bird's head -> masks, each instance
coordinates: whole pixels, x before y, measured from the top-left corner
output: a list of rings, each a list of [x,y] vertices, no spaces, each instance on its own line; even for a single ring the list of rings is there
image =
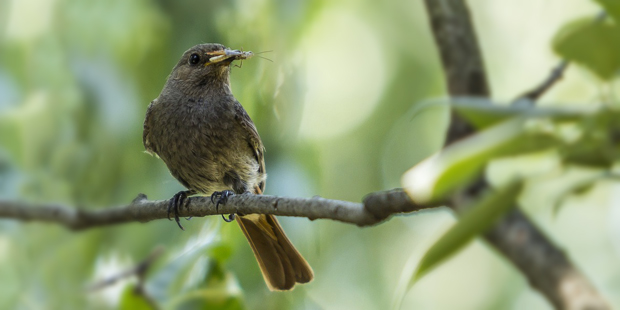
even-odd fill
[[[216,88],[229,85],[229,80],[230,64],[235,60],[242,60],[247,59],[253,56],[252,52],[246,51],[232,50],[227,48],[220,44],[212,43],[195,45],[185,52],[173,70],[168,80],[169,83],[172,82],[176,85],[179,81],[185,86],[197,91],[199,90],[206,91],[211,87]]]

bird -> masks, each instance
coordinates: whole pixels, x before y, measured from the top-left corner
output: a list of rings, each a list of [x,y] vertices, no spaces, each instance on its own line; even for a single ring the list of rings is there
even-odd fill
[[[259,195],[265,191],[266,177],[264,154],[264,147],[256,127],[246,111],[233,95],[230,84],[231,64],[236,60],[249,59],[253,54],[247,51],[233,50],[217,43],[197,44],[185,51],[167,79],[160,94],[148,105],[143,128],[143,143],[147,152],[162,159],[172,175],[187,189],[174,195],[170,201],[168,210],[169,220],[171,209],[179,227],[183,229],[178,216],[179,211],[187,202],[187,197],[194,195],[211,195],[211,200],[217,199],[217,205],[225,203],[231,195],[248,193]],[[236,220],[251,247],[268,288],[273,291],[284,291],[293,289],[296,283],[309,283],[314,277],[312,268],[289,240],[275,216],[262,214],[232,214],[227,221]]]

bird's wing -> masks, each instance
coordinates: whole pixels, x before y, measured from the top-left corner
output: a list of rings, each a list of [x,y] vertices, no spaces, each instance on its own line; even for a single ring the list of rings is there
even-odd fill
[[[235,118],[244,129],[247,134],[246,136],[249,144],[253,151],[256,159],[259,164],[259,173],[265,173],[264,151],[265,151],[264,147],[257,130],[254,124],[249,116],[243,107],[238,102],[235,106]],[[259,185],[261,193],[264,192],[265,182],[261,182]]]
[[[151,143],[150,138],[150,128],[152,119],[151,118],[151,113],[153,109],[153,107],[156,103],[157,99],[154,99],[149,105],[146,112],[146,115],[143,127],[143,144],[147,152],[152,155],[156,155],[156,151],[154,145]]]

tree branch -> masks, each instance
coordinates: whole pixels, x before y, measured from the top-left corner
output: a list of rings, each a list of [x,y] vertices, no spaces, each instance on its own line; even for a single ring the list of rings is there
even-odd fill
[[[531,103],[537,100],[552,87],[556,83],[563,78],[564,73],[570,63],[570,61],[563,59],[556,67],[552,69],[551,74],[539,85],[531,90],[524,93],[515,100],[514,100],[512,104],[519,104],[520,102],[527,101]],[[606,10],[603,10],[594,18],[593,23],[599,23],[604,21],[607,16]]]
[[[452,96],[488,96],[488,85],[481,53],[479,49],[476,37],[471,26],[470,14],[464,1],[442,0],[425,0],[430,23],[443,65],[448,93]],[[457,114],[455,110],[451,110],[451,120],[445,144],[449,144],[474,132],[474,128]]]
[[[539,85],[533,89],[521,95],[515,102],[518,102],[522,100],[526,100],[535,101],[539,98],[556,83],[561,80],[565,71],[569,64],[569,61],[563,59],[551,72],[547,79]]]
[[[129,277],[135,276],[138,281],[133,290],[133,293],[140,296],[144,301],[150,305],[150,309],[157,310],[161,308],[150,294],[149,295],[144,287],[146,275],[148,271],[156,260],[158,258],[163,254],[164,250],[163,246],[158,246],[153,250],[149,256],[132,268],[125,270],[118,274],[110,276],[110,277],[99,281],[89,286],[88,290],[91,292],[101,290],[113,285],[119,281]]]
[[[548,239],[519,209],[515,208],[486,233],[485,239],[520,270],[534,288],[538,290],[558,309],[609,309],[609,306],[583,274],[570,262],[569,258]],[[425,0],[431,26],[437,46],[440,52],[447,82],[448,93],[452,96],[489,96],[488,84],[481,54],[478,48],[476,35],[472,25],[470,15],[464,0]],[[474,133],[474,128],[452,110],[452,117],[446,140],[448,144]],[[457,211],[462,212],[463,201],[474,199],[487,185],[484,179],[480,178],[454,196],[452,206]],[[564,63],[540,86],[525,95],[532,100],[539,97],[557,81],[566,67]]]
[[[106,288],[115,284],[119,281],[125,279],[129,277],[136,276],[138,279],[138,283],[136,287],[143,293],[144,280],[148,271],[153,264],[164,252],[163,246],[158,246],[142,261],[133,267],[111,276],[105,279],[99,281],[93,284],[88,287],[88,291],[93,292]]]
[[[374,225],[383,221],[395,214],[411,212],[437,206],[420,206],[413,203],[404,191],[399,189],[368,194],[362,203],[326,199],[318,197],[310,198],[291,198],[263,195],[237,195],[230,197],[226,205],[220,205],[218,212],[209,197],[190,197],[186,208],[180,210],[179,215],[186,217],[200,217],[212,215],[236,213],[249,214],[253,213],[300,217],[305,217],[311,219],[330,219],[362,226]],[[154,220],[168,218],[168,212],[169,200],[148,201],[146,195],[140,194],[131,204],[119,207],[93,210],[76,209],[61,205],[43,204],[38,205],[22,202],[0,201],[0,218],[6,218],[24,221],[35,221],[55,223],[65,226],[73,230],[79,230],[125,223],[130,222],[148,222]]]
[[[574,266],[567,255],[561,250],[553,246],[550,240],[534,226],[524,213],[515,210],[507,214],[503,221],[486,234],[486,239],[498,250],[512,261],[514,265],[526,275],[531,286],[537,289],[547,297],[556,309],[611,309],[608,303],[597,291],[583,273]]]

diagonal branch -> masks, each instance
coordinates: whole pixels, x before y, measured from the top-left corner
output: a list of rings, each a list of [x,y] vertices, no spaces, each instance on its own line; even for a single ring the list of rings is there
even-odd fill
[[[438,49],[444,69],[447,89],[450,96],[488,96],[489,89],[481,53],[471,23],[469,12],[464,1],[442,0],[425,0],[430,24]],[[460,117],[453,109],[451,115],[451,122],[447,133],[446,144],[449,144],[474,132],[474,128]]]
[[[570,62],[566,60],[562,60],[551,72],[551,74],[539,85],[533,89],[521,95],[515,102],[519,102],[521,100],[527,100],[534,101],[539,98],[556,83],[561,80]]]
[[[186,217],[200,217],[212,215],[233,213],[250,214],[254,213],[301,217],[306,217],[312,220],[317,219],[329,219],[364,226],[372,225],[382,222],[394,214],[411,212],[437,206],[421,206],[414,204],[402,190],[397,189],[369,194],[362,203],[326,199],[318,197],[310,198],[291,198],[263,195],[237,195],[230,197],[226,205],[220,205],[218,211],[208,197],[190,197],[187,207],[180,210],[179,215]],[[22,202],[0,201],[0,218],[16,219],[22,221],[34,221],[54,223],[62,225],[74,230],[81,230],[98,227],[133,222],[148,222],[154,220],[168,218],[168,212],[169,200],[148,201],[146,195],[140,194],[131,204],[119,207],[93,210],[76,209],[60,205],[39,205]]]
[[[93,292],[106,288],[115,284],[119,281],[130,277],[135,276],[138,278],[138,283],[137,288],[139,288],[139,291],[143,292],[144,280],[146,274],[155,261],[165,252],[163,246],[158,246],[142,261],[136,265],[110,277],[104,279],[92,284],[88,286],[88,291]]]
[[[485,239],[518,268],[529,281],[533,288],[539,290],[557,309],[609,309],[609,306],[589,281],[571,262],[567,255],[550,241],[519,209],[515,208],[486,233]],[[476,35],[470,19],[470,15],[464,0],[425,0],[431,26],[436,43],[442,57],[442,62],[446,76],[448,92],[451,96],[489,96],[487,80],[481,54],[479,50]],[[452,117],[446,140],[448,144],[472,134],[475,129],[452,110]],[[470,200],[487,187],[485,181],[481,178],[453,197],[452,207],[461,213],[462,202]],[[533,101],[550,88],[560,78],[566,66],[565,62],[540,86],[525,95]]]
[[[525,214],[516,209],[508,213],[501,223],[488,232],[485,237],[496,249],[510,260],[527,278],[531,286],[538,290],[547,297],[556,309],[611,309],[606,300],[601,296],[583,273],[573,265],[568,255],[554,245],[533,223]]]

